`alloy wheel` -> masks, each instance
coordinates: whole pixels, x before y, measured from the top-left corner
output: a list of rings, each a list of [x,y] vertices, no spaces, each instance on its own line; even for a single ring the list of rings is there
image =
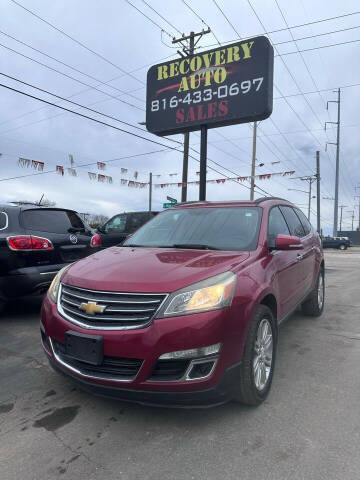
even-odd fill
[[[322,274],[320,274],[318,282],[318,304],[319,310],[321,310],[323,306],[324,300],[324,279]]]
[[[262,391],[267,385],[271,372],[273,357],[273,337],[271,324],[268,319],[264,318],[259,322],[256,339],[254,347],[253,368],[253,377],[255,385],[258,391]]]

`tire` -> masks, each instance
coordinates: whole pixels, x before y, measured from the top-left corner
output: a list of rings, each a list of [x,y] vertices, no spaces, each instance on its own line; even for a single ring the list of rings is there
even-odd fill
[[[324,271],[325,270],[321,269],[315,286],[305,302],[302,305],[302,310],[305,315],[310,316],[317,317],[321,315],[324,309],[325,291]]]
[[[234,400],[247,405],[256,406],[262,403],[267,396],[270,390],[274,371],[277,343],[277,325],[272,311],[266,305],[259,305],[250,323],[249,327],[240,370],[239,386]],[[262,352],[266,363],[262,364],[258,353],[261,348],[257,348],[257,342],[259,333],[265,328],[265,324],[267,329],[271,331],[272,341],[270,346]],[[257,386],[260,378],[256,376],[260,369],[262,373],[261,379],[266,380],[262,387]],[[270,368],[268,365],[270,351],[271,353],[271,359]],[[267,374],[266,370],[267,366],[269,370]],[[256,369],[255,364],[259,367]]]
[[[338,248],[340,249],[338,250],[346,250],[348,248],[347,245],[343,244],[340,244]]]

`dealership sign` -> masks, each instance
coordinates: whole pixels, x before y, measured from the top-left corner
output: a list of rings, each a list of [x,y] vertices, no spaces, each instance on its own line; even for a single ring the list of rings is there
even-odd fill
[[[259,36],[222,47],[153,66],[148,70],[147,83],[146,125],[149,131],[158,135],[168,135],[200,129],[201,125],[205,125],[209,128],[261,120],[269,117],[272,112],[273,96],[273,48],[266,37]]]

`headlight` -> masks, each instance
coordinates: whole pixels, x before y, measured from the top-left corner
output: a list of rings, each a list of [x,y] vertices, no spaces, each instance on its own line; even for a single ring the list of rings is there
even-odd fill
[[[59,290],[60,285],[60,281],[63,274],[71,265],[72,264],[69,264],[61,269],[56,275],[52,281],[50,286],[48,292],[50,298],[53,302],[57,303]]]
[[[231,272],[225,272],[172,293],[168,298],[165,304],[161,309],[157,317],[175,316],[223,308],[230,305],[233,297],[237,276]]]

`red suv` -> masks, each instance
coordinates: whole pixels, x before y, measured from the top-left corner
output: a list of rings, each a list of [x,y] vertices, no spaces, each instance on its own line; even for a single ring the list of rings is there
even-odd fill
[[[324,306],[324,262],[320,239],[302,212],[285,200],[274,198],[263,198],[252,202],[201,202],[182,204],[161,213],[137,231],[121,246],[109,248],[62,269],[53,282],[42,307],[41,334],[43,347],[53,368],[74,380],[84,388],[95,393],[143,403],[186,405],[215,405],[234,399],[250,405],[257,405],[265,399],[270,389],[274,370],[279,325],[301,305],[305,315],[320,316]]]

